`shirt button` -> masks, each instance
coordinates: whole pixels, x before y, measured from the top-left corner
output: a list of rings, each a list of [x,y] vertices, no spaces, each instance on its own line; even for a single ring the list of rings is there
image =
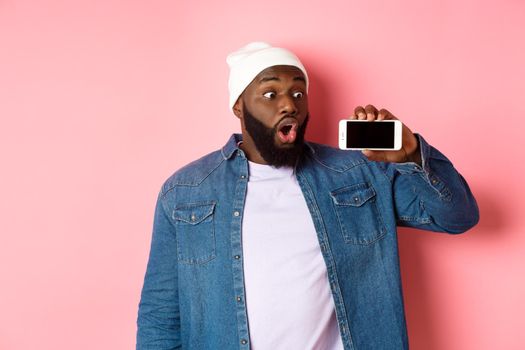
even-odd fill
[[[237,296],[236,299],[239,303],[241,300],[242,300],[240,296]]]
[[[192,214],[191,217],[191,221],[195,221],[196,219],[196,218],[195,214]]]
[[[354,197],[354,200],[356,203],[359,202],[359,198],[358,197]]]
[[[238,217],[240,215],[239,211],[235,211],[234,214],[234,216]]]
[[[241,340],[241,344],[245,345],[246,343],[247,345],[247,340],[243,339]]]
[[[240,259],[240,255],[235,255],[234,258],[236,259]]]
[[[247,177],[245,175],[241,175],[241,179],[245,179]]]
[[[432,184],[436,184],[438,181],[436,179],[432,179]]]

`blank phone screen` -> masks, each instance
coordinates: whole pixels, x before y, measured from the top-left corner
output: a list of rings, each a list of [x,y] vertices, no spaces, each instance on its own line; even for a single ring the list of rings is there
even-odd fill
[[[347,148],[393,148],[395,135],[394,134],[395,126],[393,122],[375,122],[347,122],[346,138],[347,142]]]

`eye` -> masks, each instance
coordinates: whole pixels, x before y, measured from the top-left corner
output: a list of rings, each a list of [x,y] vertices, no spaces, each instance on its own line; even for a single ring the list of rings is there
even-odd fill
[[[304,96],[303,92],[297,91],[298,92],[294,92],[293,95],[295,98],[302,98]]]
[[[271,91],[264,93],[263,96],[269,99],[271,99],[275,97],[276,96],[275,92]]]

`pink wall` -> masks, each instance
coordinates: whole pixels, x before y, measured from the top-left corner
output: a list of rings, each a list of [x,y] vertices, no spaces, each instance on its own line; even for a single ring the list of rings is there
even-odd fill
[[[481,223],[473,230],[459,237],[406,229],[400,230],[401,261],[411,349],[452,350],[524,349],[525,277],[524,173],[525,55],[525,2],[517,0],[483,1],[276,1],[137,1],[121,0],[49,1],[0,0],[0,218],[0,349],[129,349],[134,346],[136,313],[148,253],[155,198],[162,182],[178,167],[222,145],[240,126],[227,108],[227,53],[250,41],[264,40],[293,49],[303,60],[311,76],[311,110],[310,139],[336,145],[336,122],[350,113],[356,105],[371,103],[388,109],[447,155],[469,181],[481,208]]]

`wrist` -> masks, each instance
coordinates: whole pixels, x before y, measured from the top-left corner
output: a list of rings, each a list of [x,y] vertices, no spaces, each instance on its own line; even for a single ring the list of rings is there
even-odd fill
[[[406,162],[413,162],[419,164],[417,165],[421,165],[421,155],[419,142],[416,137],[416,145],[415,149],[412,150],[407,152],[404,148],[406,157]]]

